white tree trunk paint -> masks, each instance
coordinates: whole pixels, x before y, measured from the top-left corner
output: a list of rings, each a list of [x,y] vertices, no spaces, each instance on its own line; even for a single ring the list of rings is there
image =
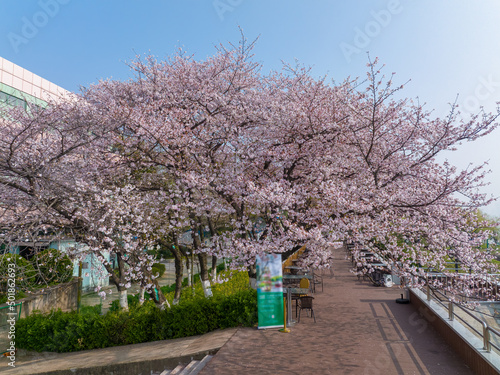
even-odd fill
[[[174,298],[173,303],[173,305],[178,305],[179,303],[179,298]]]
[[[215,267],[212,272],[211,277],[212,283],[215,283],[217,279],[217,271]]]
[[[191,287],[192,285],[191,270],[189,267],[187,271],[188,286]]]
[[[209,280],[204,280],[206,281],[202,281],[202,285],[205,297],[212,297],[211,285]]]
[[[127,294],[127,290],[121,290],[123,291],[119,291],[119,296],[120,308],[121,306],[124,310],[128,311],[128,303]]]
[[[146,287],[141,287],[139,293],[139,303],[141,306],[144,302],[145,288]]]
[[[256,278],[249,278],[249,283],[251,288],[255,290],[257,289],[257,283]]]

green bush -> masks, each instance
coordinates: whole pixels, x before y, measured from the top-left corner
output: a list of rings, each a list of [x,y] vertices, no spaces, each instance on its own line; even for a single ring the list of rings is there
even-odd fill
[[[13,270],[15,275],[15,281],[16,289],[18,289],[18,294],[24,290],[31,289],[36,283],[36,279],[37,273],[30,262],[18,254],[13,254],[8,253],[0,255],[0,293],[6,293],[7,289],[7,282],[9,270]],[[9,264],[15,264],[15,268],[9,268]]]
[[[94,315],[98,315],[102,313],[102,304],[97,304],[99,305],[89,306],[81,306],[80,309],[80,314],[87,315],[87,314]]]
[[[224,262],[222,264],[221,262],[218,266],[217,264],[216,270],[218,274],[219,273],[225,270],[225,266]]]
[[[26,297],[26,293],[20,290],[17,290],[15,296],[15,301],[17,301]],[[0,305],[5,303],[8,301],[8,297],[7,294],[3,294],[3,292],[0,292]]]
[[[248,276],[246,272],[226,271],[220,273],[220,277],[229,280],[212,286],[213,298],[204,298],[200,282],[195,284],[195,294],[190,287],[182,291],[181,303],[174,305],[169,309],[161,310],[156,307],[153,301],[146,301],[143,305],[139,305],[139,296],[128,295],[129,311],[121,311],[118,301],[113,301],[110,310],[106,315],[101,315],[101,305],[82,308],[80,312],[63,313],[59,311],[48,314],[34,314],[17,322],[16,329],[16,342],[19,348],[30,350],[66,352],[185,337],[202,334],[218,329],[239,326],[253,326],[257,321],[257,304],[256,291],[248,288]],[[168,300],[173,296],[167,295]]]
[[[66,313],[59,311],[48,314],[34,314],[17,322],[16,329],[16,343],[18,347],[29,350],[42,351],[68,352],[143,342],[177,338],[203,334],[213,330],[239,326],[253,326],[257,321],[257,313],[256,292],[252,290],[243,290],[227,296],[216,296],[208,299],[202,298],[183,301],[170,309],[160,310],[150,301],[134,308],[127,312],[119,311],[101,315],[92,313],[80,314],[73,312]]]
[[[129,309],[134,308],[139,305],[139,301],[140,299],[139,294],[134,295],[128,294],[127,293],[127,298]],[[111,304],[109,311],[112,312],[116,312],[121,310],[120,304],[119,300],[113,300]],[[149,299],[149,297],[146,292],[145,295],[145,299]]]
[[[37,283],[42,284],[47,284],[64,283],[70,281],[73,276],[73,263],[66,254],[62,254],[59,250],[50,248],[37,253],[36,253],[31,262],[35,268],[39,270]]]
[[[152,274],[157,277],[162,277],[166,270],[166,266],[164,264],[160,263],[154,263],[152,266]]]

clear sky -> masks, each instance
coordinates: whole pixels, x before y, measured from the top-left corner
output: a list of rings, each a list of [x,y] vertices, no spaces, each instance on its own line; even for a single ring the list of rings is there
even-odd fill
[[[315,76],[327,75],[336,81],[364,75],[367,61],[366,51],[386,65],[386,73],[396,72],[396,83],[411,81],[404,91],[406,97],[417,97],[439,116],[443,116],[457,95],[464,112],[474,112],[482,105],[489,111],[496,110],[495,102],[500,101],[500,1],[436,0],[359,0],[353,1],[315,0],[176,0],[36,0],[4,1],[0,2],[0,55],[72,92],[104,78],[127,79],[131,74],[125,62],[132,60],[136,54],[153,54],[161,58],[172,55],[179,46],[201,59],[213,54],[217,43],[238,42],[241,27],[249,40],[259,37],[254,58],[263,64],[265,71],[281,68],[281,61],[292,62],[296,59],[303,64],[312,66]],[[493,184],[483,191],[500,197],[500,129],[476,143],[465,145],[448,158],[458,166],[464,168],[469,164],[489,160],[491,172],[488,178]],[[491,215],[500,216],[500,200],[484,210]]]

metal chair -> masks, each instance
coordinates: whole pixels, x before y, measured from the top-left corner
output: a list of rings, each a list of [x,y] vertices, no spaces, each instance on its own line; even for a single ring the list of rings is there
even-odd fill
[[[302,278],[300,281],[299,287],[301,288],[305,288],[309,289],[310,288],[310,284],[309,279],[305,278]]]
[[[316,291],[316,285],[317,285],[321,284],[321,288],[323,293],[323,277],[320,275],[314,272],[313,275],[313,288],[315,293]]]
[[[310,296],[300,296],[299,299],[300,303],[299,304],[299,309],[298,322],[300,322],[300,315],[302,310],[310,310],[311,312],[311,317],[313,317],[315,323],[316,323],[315,316],[313,308],[313,301],[314,297]]]
[[[305,278],[301,278],[303,279],[300,279],[299,288],[308,289],[310,290],[310,284],[309,279]],[[308,296],[305,294],[302,294],[298,295],[293,295],[292,297],[292,301],[295,300],[296,304],[296,318],[297,316],[298,310],[298,306],[300,298],[304,296]]]

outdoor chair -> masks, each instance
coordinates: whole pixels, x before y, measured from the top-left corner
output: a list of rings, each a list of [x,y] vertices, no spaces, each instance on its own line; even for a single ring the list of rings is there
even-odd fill
[[[306,314],[309,309],[311,312],[311,317],[313,317],[315,324],[316,322],[313,307],[313,301],[314,297],[310,296],[301,296],[299,299],[299,309],[298,322],[300,322],[300,315],[302,310],[306,310]]]
[[[309,279],[305,278],[300,279],[299,288],[308,289],[310,290],[310,284]],[[304,296],[307,296],[307,294],[299,294],[301,295],[296,294],[294,295],[292,295],[292,301],[295,300],[296,304],[296,315],[297,317],[298,309],[299,299]]]
[[[310,284],[309,279],[305,278],[302,278],[300,281],[299,287],[302,288],[307,289],[305,288],[309,289],[310,288]]]
[[[321,285],[322,293],[323,291],[323,277],[320,275],[314,272],[313,273],[313,289],[315,293],[316,291],[316,285],[322,284]]]

